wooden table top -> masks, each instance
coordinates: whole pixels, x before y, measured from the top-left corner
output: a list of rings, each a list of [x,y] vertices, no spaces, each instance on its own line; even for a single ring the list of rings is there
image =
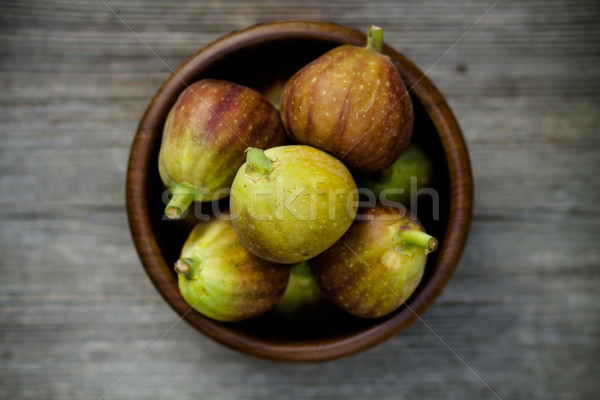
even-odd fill
[[[592,1],[440,1],[408,2],[340,0],[266,1],[37,1],[0,1],[0,399],[376,399],[595,399],[600,388],[600,205],[600,161],[598,127],[600,123],[600,4]],[[131,241],[125,213],[124,179],[129,148],[138,122],[150,98],[175,67],[200,48],[227,33],[262,21],[304,19],[329,21],[361,29],[372,23],[384,27],[386,42],[413,60],[437,85],[456,114],[469,147],[475,183],[474,221],[463,259],[449,285],[423,318],[381,346],[349,358],[323,364],[285,365],[255,360],[219,346],[182,322],[157,293],[142,268]]]

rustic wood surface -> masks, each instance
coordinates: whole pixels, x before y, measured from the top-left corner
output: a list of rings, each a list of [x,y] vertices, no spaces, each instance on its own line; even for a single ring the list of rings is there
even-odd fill
[[[375,399],[596,399],[600,388],[600,178],[599,136],[600,114],[600,4],[594,1],[437,1],[407,2],[342,0],[328,1],[95,1],[71,0],[63,1],[0,1],[0,398],[5,399]],[[330,21],[362,29],[372,22],[385,27],[386,42],[411,58],[436,83],[455,112],[469,145],[475,181],[475,208],[471,235],[458,271],[436,304],[417,322],[387,342],[367,352],[339,361],[314,365],[279,365],[242,356],[210,341],[179,319],[159,296],[142,269],[130,239],[124,207],[124,179],[129,148],[136,125],[150,99],[170,71],[199,48],[230,31],[266,20],[311,19]]]

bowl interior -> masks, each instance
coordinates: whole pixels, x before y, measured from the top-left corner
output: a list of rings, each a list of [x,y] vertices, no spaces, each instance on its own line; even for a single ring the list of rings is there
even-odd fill
[[[130,215],[130,222],[137,248],[146,269],[157,288],[173,308],[195,327],[214,339],[230,347],[259,357],[290,361],[305,361],[333,358],[361,350],[389,337],[413,321],[433,300],[441,290],[455,266],[439,261],[453,228],[449,227],[451,207],[451,173],[449,168],[448,147],[431,114],[432,105],[420,96],[416,84],[410,94],[415,108],[415,125],[412,140],[427,152],[433,161],[436,173],[433,188],[437,194],[437,199],[429,195],[421,196],[417,205],[412,205],[411,211],[415,212],[428,231],[440,240],[440,249],[430,255],[422,282],[407,304],[388,316],[372,320],[356,318],[334,309],[327,317],[295,323],[281,318],[274,312],[240,323],[223,323],[207,319],[189,308],[178,293],[175,274],[172,267],[189,232],[193,226],[195,215],[210,214],[212,207],[227,208],[228,199],[213,203],[195,203],[184,221],[169,221],[162,218],[165,205],[163,194],[164,190],[158,174],[157,162],[163,123],[168,111],[185,85],[203,78],[225,79],[250,87],[262,93],[271,100],[277,102],[283,85],[295,72],[327,51],[343,43],[364,44],[364,35],[348,28],[336,27],[340,31],[332,34],[312,27],[309,31],[298,33],[290,29],[283,33],[274,28],[257,32],[253,35],[242,33],[231,35],[198,53],[189,60],[167,81],[150,106],[137,132],[146,138],[143,142],[135,141],[133,147],[144,145],[144,157],[131,157],[128,179],[128,212],[144,214],[142,223]],[[405,59],[393,52],[392,56],[409,87],[415,82],[414,71],[406,71]],[[136,235],[150,235],[150,248],[142,249],[145,239],[136,239]],[[139,190],[140,204],[133,204],[129,192]],[[354,345],[337,347],[334,352],[318,351],[343,343]],[[436,288],[425,292],[432,282],[437,279]],[[435,277],[439,274],[449,275],[443,279]],[[318,24],[316,28],[322,28],[331,25]],[[134,179],[144,181],[138,186]],[[140,173],[132,175],[132,169]]]

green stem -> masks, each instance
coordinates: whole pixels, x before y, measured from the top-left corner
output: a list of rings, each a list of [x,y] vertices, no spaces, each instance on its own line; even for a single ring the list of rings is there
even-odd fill
[[[438,246],[438,242],[435,238],[420,230],[416,229],[404,229],[396,232],[392,239],[394,246],[399,246],[414,245],[425,249],[427,253],[429,253],[436,250]]]
[[[367,41],[366,48],[373,51],[380,53],[382,52],[383,38],[383,28],[376,26],[372,25],[368,27]]]
[[[291,268],[292,273],[297,276],[302,277],[311,277],[312,275],[310,265],[306,262],[301,262],[303,263],[294,264]]]
[[[165,215],[170,219],[179,219],[188,208],[191,203],[195,200],[196,194],[196,190],[190,187],[184,185],[178,184],[174,184],[173,189],[173,195],[167,206],[165,210]]]
[[[269,174],[273,170],[274,166],[272,162],[265,154],[263,150],[256,148],[251,148],[247,149],[246,166],[245,171],[246,175],[252,179],[259,179]]]
[[[197,258],[190,257],[188,258],[182,258],[176,261],[174,269],[177,273],[182,276],[186,277],[187,279],[194,280],[198,279],[198,274],[200,270],[201,260]]]
[[[314,282],[310,266],[307,262],[304,262],[292,265],[290,278],[296,282],[296,284],[303,288],[307,288],[312,285],[314,285]]]

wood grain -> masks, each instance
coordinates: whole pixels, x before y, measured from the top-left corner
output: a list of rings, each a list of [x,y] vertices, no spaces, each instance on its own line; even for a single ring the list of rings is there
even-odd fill
[[[180,2],[106,1],[173,69],[199,48],[230,31],[268,20],[299,18],[332,21],[360,29],[373,22],[384,26],[386,41],[414,61],[432,79],[452,106],[468,142],[475,180],[475,209],[470,238],[460,265],[448,287],[423,319],[503,399],[595,399],[598,391],[600,249],[598,239],[600,189],[596,173],[600,168],[597,128],[600,124],[600,29],[600,5],[592,0],[502,1],[430,71],[443,53],[485,12],[492,2],[452,1],[394,2],[390,1]],[[98,398],[177,321],[177,317],[156,292],[141,267],[128,233],[124,202],[125,168],[133,133],[149,99],[170,72],[100,1],[1,1],[0,6],[0,305],[0,399],[67,399]],[[355,357],[321,365],[291,366],[257,362],[216,345],[180,321],[106,397],[114,399],[202,398],[415,399],[419,398],[486,399],[496,398],[423,323],[416,323],[384,344]]]

